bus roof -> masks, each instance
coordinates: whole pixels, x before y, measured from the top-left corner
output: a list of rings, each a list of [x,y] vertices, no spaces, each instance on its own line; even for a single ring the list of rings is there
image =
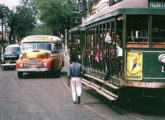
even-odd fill
[[[22,39],[21,43],[28,42],[53,42],[62,41],[59,37],[55,36],[45,35],[31,35],[33,36],[28,36]]]
[[[19,44],[11,44],[6,47],[20,47]]]

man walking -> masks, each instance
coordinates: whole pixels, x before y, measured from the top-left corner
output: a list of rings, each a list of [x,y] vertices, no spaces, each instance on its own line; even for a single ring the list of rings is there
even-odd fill
[[[80,104],[81,100],[81,90],[82,92],[81,87],[81,74],[86,72],[85,71],[85,70],[83,66],[76,61],[76,56],[71,56],[71,60],[72,64],[69,65],[68,72],[68,76],[67,74],[68,80],[68,86],[69,86],[71,82],[71,86],[72,94],[73,103],[76,104],[76,101],[78,95],[78,104]]]

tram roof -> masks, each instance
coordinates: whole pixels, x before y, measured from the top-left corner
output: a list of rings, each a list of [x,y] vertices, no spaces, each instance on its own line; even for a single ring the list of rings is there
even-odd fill
[[[31,35],[33,36],[28,36],[22,39],[21,43],[28,42],[53,42],[62,41],[59,37],[55,36],[45,35]]]
[[[133,14],[131,15],[165,15],[165,9],[159,8],[160,9],[156,8],[157,9],[153,8],[122,8],[124,9],[119,9],[108,13],[102,14],[99,16],[99,14],[97,15],[91,16],[90,20],[86,21],[85,25],[88,25],[92,23],[98,22],[98,21],[106,19],[112,17],[119,15],[124,15],[124,14],[129,15]]]
[[[77,26],[69,30],[69,33],[75,31],[73,32],[78,31],[85,31],[85,27],[83,26]]]

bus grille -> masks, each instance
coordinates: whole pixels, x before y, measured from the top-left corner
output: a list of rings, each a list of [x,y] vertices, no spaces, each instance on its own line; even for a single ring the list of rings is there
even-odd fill
[[[36,65],[37,68],[41,68],[43,66],[41,62],[38,60],[29,60],[28,62],[24,63],[24,67],[27,68],[31,67],[31,65]]]

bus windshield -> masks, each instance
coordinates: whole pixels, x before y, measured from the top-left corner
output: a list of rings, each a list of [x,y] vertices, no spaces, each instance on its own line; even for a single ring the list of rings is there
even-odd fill
[[[23,43],[22,46],[22,50],[51,50],[51,43],[39,42],[33,43],[35,42],[31,43]]]
[[[5,49],[5,53],[12,53],[16,52],[16,53],[20,52],[20,47],[8,47]]]

